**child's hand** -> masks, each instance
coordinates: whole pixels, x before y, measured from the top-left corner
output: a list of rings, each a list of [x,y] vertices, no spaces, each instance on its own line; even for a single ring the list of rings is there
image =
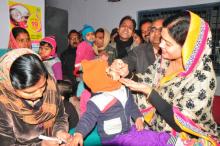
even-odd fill
[[[140,131],[144,129],[144,126],[143,119],[144,118],[140,117],[136,119],[135,124],[137,131]]]
[[[72,140],[70,145],[73,146],[79,146],[77,145],[82,146],[83,146],[83,135],[80,133],[75,133],[73,137],[73,140]]]

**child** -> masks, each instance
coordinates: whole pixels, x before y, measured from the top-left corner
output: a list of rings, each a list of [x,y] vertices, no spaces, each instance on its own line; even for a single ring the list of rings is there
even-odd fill
[[[56,47],[57,45],[54,36],[48,36],[41,40],[40,45],[39,54],[41,57],[49,73],[57,80],[61,80],[63,79],[62,74],[62,67],[61,62],[56,53]]]
[[[63,80],[58,80],[57,83],[60,94],[62,97],[65,109],[65,111],[68,115],[69,129],[69,130],[76,127],[77,124],[79,120],[78,114],[76,110],[73,105],[69,102],[69,100],[72,95],[72,86],[71,82]]]
[[[74,74],[79,82],[77,89],[77,97],[80,97],[80,111],[82,115],[85,110],[84,101],[86,102],[90,98],[91,94],[89,90],[85,87],[83,82],[81,79],[79,71],[80,69],[79,63],[80,64],[82,60],[91,60],[95,59],[96,56],[94,51],[92,47],[95,40],[95,35],[94,33],[95,31],[92,26],[86,25],[85,24],[82,30],[82,37],[84,41],[82,42],[77,46],[76,55],[75,65]]]
[[[75,64],[77,65],[77,64],[81,63],[82,60],[90,60],[95,59],[95,53],[92,47],[95,40],[95,35],[94,33],[95,31],[92,26],[86,25],[85,24],[82,30],[82,36],[84,41],[80,43],[77,47],[76,56]],[[74,72],[75,75],[79,77],[79,73],[78,72],[80,68],[78,67],[80,66],[76,66]]]
[[[91,61],[82,61],[83,79],[86,84],[95,94],[88,102],[86,111],[81,118],[75,130],[74,138],[71,144],[73,146],[78,146],[78,144],[82,145],[83,140],[92,129],[97,124],[98,131],[103,145],[110,145],[131,146],[135,145],[142,146],[151,146],[156,144],[159,146],[165,146],[167,141],[170,136],[166,133],[159,133],[148,130],[143,130],[143,121],[142,116],[136,104],[134,103],[132,95],[130,91],[118,81],[112,79],[119,79],[118,75],[113,73],[111,69],[109,69],[107,61],[98,59]],[[131,127],[131,117],[135,122],[135,126]],[[111,74],[107,74],[106,70],[107,71]],[[152,141],[148,141],[149,138]]]

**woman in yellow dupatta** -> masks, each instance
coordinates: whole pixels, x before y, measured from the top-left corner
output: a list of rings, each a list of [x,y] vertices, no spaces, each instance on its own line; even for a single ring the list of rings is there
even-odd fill
[[[15,49],[10,51],[0,58],[0,136],[1,146],[17,145],[28,146],[33,145],[40,146],[57,146],[59,145],[58,141],[53,141],[43,140],[39,139],[39,135],[53,136],[61,139],[68,140],[71,136],[67,133],[68,129],[68,125],[67,116],[64,111],[62,100],[58,94],[54,80],[49,75],[39,56],[29,49]]]
[[[217,145],[217,137],[219,137],[219,133],[217,131],[217,125],[214,120],[212,114],[212,110],[213,97],[216,87],[216,78],[211,60],[209,55],[211,54],[211,34],[209,26],[204,20],[197,15],[189,11],[186,11],[166,19],[163,24],[162,35],[160,46],[162,50],[162,55],[156,60],[154,64],[147,69],[146,73],[137,75],[138,83],[131,80],[122,78],[121,82],[132,89],[143,93],[145,93],[139,96],[144,96],[148,95],[146,100],[149,102],[148,109],[149,114],[145,116],[145,119],[152,129],[159,131],[169,131],[173,136],[173,140],[169,140],[171,144],[182,145],[192,145],[196,144],[205,145]],[[122,63],[119,68],[116,66],[117,60],[112,65],[113,69],[118,71],[121,76],[124,77],[128,74],[127,65]]]

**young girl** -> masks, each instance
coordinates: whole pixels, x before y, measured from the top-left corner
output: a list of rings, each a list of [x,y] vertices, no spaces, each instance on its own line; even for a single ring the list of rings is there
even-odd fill
[[[57,80],[61,80],[63,79],[62,74],[62,67],[60,59],[57,57],[56,50],[56,44],[57,46],[54,36],[47,36],[49,37],[45,37],[42,41],[41,39],[40,45],[39,54],[41,57],[49,73]]]
[[[76,55],[76,59],[75,62],[76,66],[74,70],[74,74],[77,76],[79,76],[78,70],[79,72],[79,66],[76,65],[80,63],[81,63],[82,60],[91,60],[95,58],[95,53],[92,46],[93,46],[93,44],[95,40],[95,35],[94,33],[95,31],[92,26],[86,25],[85,24],[82,30],[82,36],[84,41],[80,43],[77,47]]]
[[[83,79],[86,84],[95,94],[88,102],[86,111],[81,118],[75,130],[74,138],[71,144],[73,146],[78,146],[78,144],[82,145],[84,137],[92,130],[96,123],[97,123],[98,132],[100,136],[103,145],[110,145],[131,146],[135,145],[142,146],[150,146],[154,145],[161,146],[165,146],[170,136],[164,132],[159,134],[155,132],[148,130],[143,130],[143,121],[142,116],[137,106],[134,102],[131,92],[124,86],[119,82],[112,79],[120,79],[115,74],[111,72],[111,69],[109,69],[109,74],[107,74],[108,65],[107,61],[99,59],[89,61],[82,61],[83,75]],[[131,117],[135,122],[135,126],[131,127]]]
[[[79,71],[80,69],[79,63],[80,64],[82,60],[90,60],[95,59],[96,56],[92,46],[95,40],[95,36],[93,27],[88,25],[84,25],[83,29],[82,30],[82,37],[84,41],[80,43],[77,47],[76,56],[75,65],[74,74],[79,82],[77,89],[77,97],[81,97],[80,98],[80,104],[83,106],[80,106],[80,111],[82,115],[83,111],[85,111],[85,107],[84,104],[81,104],[81,103],[84,103],[89,99],[91,95],[89,91],[90,90],[84,89],[87,87],[85,87],[83,82],[81,79]]]

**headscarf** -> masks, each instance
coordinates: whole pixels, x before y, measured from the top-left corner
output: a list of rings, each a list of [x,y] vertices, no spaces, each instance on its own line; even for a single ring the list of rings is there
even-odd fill
[[[181,52],[182,56],[184,71],[179,71],[175,73],[174,73],[170,76],[165,77],[159,82],[164,83],[172,79],[177,75],[179,75],[181,77],[185,77],[187,76],[198,68],[198,66],[202,59],[205,55],[209,56],[211,54],[210,41],[212,37],[211,36],[211,32],[208,23],[206,22],[200,17],[194,13],[190,11],[189,10],[190,18],[190,23],[187,36],[182,48]],[[163,70],[163,68],[162,66],[166,66],[166,61],[164,61],[163,64],[161,64],[161,70]]]
[[[112,78],[108,76],[106,70],[108,68],[108,64],[107,61],[99,59],[94,59],[96,60],[86,61],[86,60],[81,62],[83,70],[83,80],[86,84],[92,91],[94,93],[100,92],[111,91],[118,89],[121,87],[121,83],[119,81],[115,81],[111,79]]]
[[[50,76],[47,80],[47,86],[43,94],[43,103],[40,109],[38,110],[34,110],[30,109],[24,104],[23,99],[19,98],[15,93],[15,89],[13,87],[11,83],[10,76],[10,69],[14,61],[21,56],[27,54],[34,54],[38,56],[40,59],[39,55],[38,55],[31,50],[27,48],[20,48],[22,49],[18,49],[12,50],[10,51],[0,58],[0,102],[9,110],[13,112],[21,119],[26,123],[35,125],[36,124],[43,124],[48,134],[51,134],[52,130],[52,128],[58,109],[57,105],[58,105],[59,100],[57,100],[59,96],[58,96],[55,83],[52,79]]]
[[[10,34],[9,38],[10,36],[9,41],[8,48],[13,49],[17,49],[18,47],[18,45],[14,36],[11,30]]]
[[[184,76],[186,76],[192,72],[195,68],[201,58],[206,54],[206,55],[210,55],[211,53],[211,49],[208,45],[208,37],[211,37],[211,32],[208,23],[206,22],[200,17],[194,13],[190,12],[190,24],[187,36],[184,44],[182,48],[182,55],[184,68],[185,70],[179,75]]]
[[[96,53],[97,56],[99,53],[98,51],[103,50],[106,48],[110,41],[110,34],[107,29],[104,29],[104,40],[103,47],[99,48],[96,48],[98,47],[94,44],[93,48],[95,53]]]
[[[47,56],[50,57],[52,57],[50,56],[55,57],[56,56],[56,52],[57,44],[55,38],[55,36],[48,36],[44,38],[40,41],[43,42],[45,42],[51,45],[52,47],[51,53]]]
[[[13,30],[12,32],[13,29],[17,29],[22,28],[20,29],[25,29],[25,28],[20,26],[16,26],[11,30],[10,34],[9,38],[8,47],[10,49],[18,49],[19,47],[14,35],[13,34]],[[25,33],[27,32],[23,32],[23,31],[20,33]]]
[[[82,36],[83,40],[89,42],[91,44],[94,42],[90,42],[86,39],[86,35],[91,32],[93,32],[94,34],[95,31],[93,27],[89,25],[85,24],[83,27],[82,32]]]

